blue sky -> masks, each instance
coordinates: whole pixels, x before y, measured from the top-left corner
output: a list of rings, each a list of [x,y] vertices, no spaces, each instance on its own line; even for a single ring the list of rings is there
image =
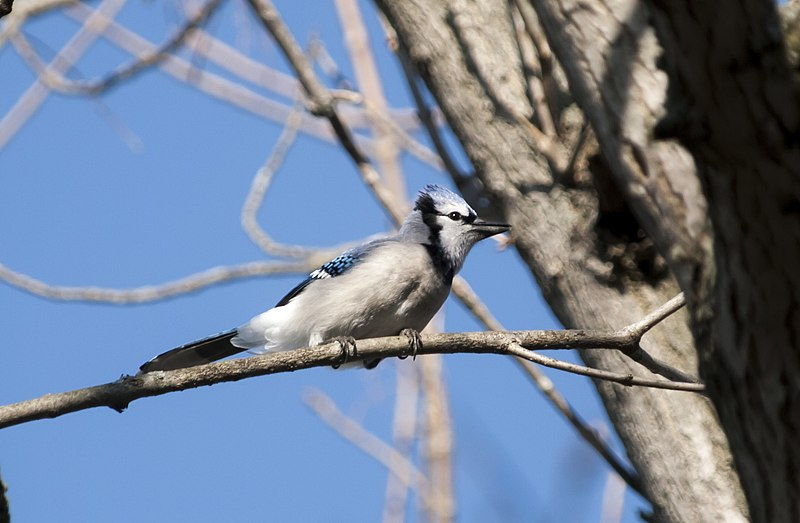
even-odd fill
[[[13,521],[374,521],[380,519],[387,471],[324,424],[302,402],[310,387],[330,395],[341,410],[387,441],[390,435],[396,361],[386,361],[373,371],[314,370],[255,379],[136,401],[125,413],[96,409],[0,431],[0,474],[8,486]],[[157,284],[213,267],[265,259],[239,225],[239,213],[252,179],[278,137],[282,127],[205,94],[154,69],[94,100],[52,93],[0,153],[0,264],[56,285],[126,288]],[[455,355],[444,358],[455,431],[455,482],[459,521],[598,521],[608,468],[574,433],[511,362],[498,356]],[[0,283],[0,404],[112,381],[163,350],[236,325],[276,303],[301,275],[238,280],[164,301],[130,306],[50,301]],[[319,246],[338,245],[388,230],[389,223],[343,152],[333,145],[302,135],[293,146],[258,217],[277,240]],[[461,273],[509,329],[559,328],[514,250],[500,251],[488,240],[474,249]],[[277,7],[301,42],[318,33],[348,78],[353,78],[333,3],[278,2]],[[279,53],[263,35],[243,3],[232,0],[210,21],[210,33],[245,50],[256,60],[286,71]],[[130,1],[116,21],[154,41],[161,41],[179,19],[177,5]],[[41,17],[25,26],[25,35],[46,60],[77,30],[77,23],[61,13]],[[588,421],[608,431],[609,424],[590,382],[582,377],[545,371]],[[36,78],[8,43],[0,49],[3,92],[0,113],[5,115]],[[371,3],[362,3],[391,105],[409,107],[399,68],[384,46]],[[101,39],[91,47],[70,77],[89,79],[129,60],[129,56]],[[411,157],[403,157],[409,197],[426,183],[449,183],[445,176]],[[481,328],[455,300],[445,306],[445,330],[455,332]],[[635,521],[642,502],[627,494],[623,521]]]

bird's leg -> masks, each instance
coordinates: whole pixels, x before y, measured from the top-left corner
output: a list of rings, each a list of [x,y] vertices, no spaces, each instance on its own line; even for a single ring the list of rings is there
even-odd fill
[[[412,351],[412,360],[415,360],[418,352],[422,347],[422,341],[419,332],[414,329],[406,328],[401,331],[401,334],[407,337],[409,345]],[[399,359],[404,359],[408,356],[404,356]]]
[[[358,355],[356,343],[354,337],[350,336],[338,336],[331,339],[339,344],[342,352],[342,364],[333,365],[333,369],[338,369],[342,365],[347,363],[351,356],[350,353],[350,349],[352,349],[352,357],[356,358]]]

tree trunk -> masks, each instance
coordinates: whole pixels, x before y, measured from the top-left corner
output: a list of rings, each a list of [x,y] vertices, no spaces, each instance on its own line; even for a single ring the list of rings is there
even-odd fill
[[[800,211],[800,100],[788,66],[775,3],[745,0],[717,9],[699,2],[652,2],[651,7],[675,94],[682,102],[680,113],[673,108],[669,127],[661,131],[678,137],[694,153],[705,190],[714,231],[714,273],[693,283],[692,322],[701,357],[700,369],[729,438],[754,520],[768,522],[800,522],[800,395]]]
[[[714,274],[712,247],[716,247],[692,156],[675,140],[653,140],[654,127],[667,113],[667,75],[655,66],[660,51],[645,5],[634,1],[605,3],[537,1],[537,15],[570,85],[570,93],[595,131],[600,153],[591,160],[592,171],[580,170],[561,178],[537,149],[535,136],[519,121],[533,116],[509,4],[504,1],[469,2],[462,0],[417,2],[378,0],[382,11],[398,34],[399,43],[431,90],[495,205],[513,225],[516,246],[540,283],[543,293],[562,323],[569,328],[617,327],[629,323],[670,298],[682,288],[691,291]],[[653,504],[655,521],[745,521],[749,515],[725,436],[711,403],[700,395],[627,388],[598,381],[600,395]],[[699,363],[687,313],[674,317],[645,338],[644,348],[677,367],[694,373]],[[582,355],[592,366],[640,373],[644,370],[624,357],[603,352]],[[574,107],[566,109],[561,125],[581,126]]]

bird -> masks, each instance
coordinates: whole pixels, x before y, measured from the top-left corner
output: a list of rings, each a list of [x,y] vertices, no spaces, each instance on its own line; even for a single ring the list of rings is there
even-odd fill
[[[346,361],[348,343],[355,350],[355,340],[406,334],[416,351],[419,334],[445,302],[455,276],[462,267],[471,248],[481,240],[508,231],[510,225],[481,220],[463,198],[445,187],[430,183],[419,191],[413,207],[396,234],[372,240],[348,250],[312,272],[271,308],[238,327],[176,348],[159,355],[140,366],[140,373],[179,369],[208,363],[246,351],[253,353],[289,350],[317,345],[335,340],[341,343]],[[373,368],[380,360],[362,361],[366,368]]]

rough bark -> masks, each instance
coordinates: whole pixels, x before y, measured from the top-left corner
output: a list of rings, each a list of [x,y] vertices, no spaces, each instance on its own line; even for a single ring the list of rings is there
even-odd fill
[[[573,94],[595,129],[602,154],[592,176],[576,175],[577,184],[559,185],[518,118],[532,115],[506,1],[467,2],[458,1],[378,1],[397,34],[401,45],[423,77],[464,148],[485,188],[514,227],[516,246],[533,271],[547,300],[563,324],[572,328],[614,327],[626,323],[675,294],[679,281],[685,285],[707,270],[710,232],[699,184],[694,177],[691,156],[674,141],[653,143],[650,139],[666,98],[666,75],[655,70],[656,44],[641,6],[628,1],[628,11],[600,3],[548,6],[555,11],[553,20],[543,20],[550,42],[561,63],[575,59],[565,70]],[[746,521],[747,511],[725,437],[710,402],[698,396],[633,391],[606,383],[596,384],[632,462],[641,475],[657,521]],[[697,368],[697,355],[686,314],[672,319],[646,339],[646,348],[676,366],[691,371]],[[591,365],[623,370],[630,364],[615,354],[583,355]],[[653,246],[664,252],[670,271]],[[642,238],[640,226],[654,233]],[[558,41],[553,28],[564,30]],[[691,176],[680,176],[681,169],[688,169]],[[619,191],[625,198],[613,201]]]
[[[669,131],[691,150],[699,165],[713,227],[715,273],[695,282],[692,312],[693,327],[700,352],[701,370],[730,440],[754,521],[787,522],[800,520],[800,376],[800,222],[800,99],[789,68],[774,2],[744,0],[716,9],[698,2],[652,2],[654,18],[675,97],[682,99],[682,107],[671,114]]]

